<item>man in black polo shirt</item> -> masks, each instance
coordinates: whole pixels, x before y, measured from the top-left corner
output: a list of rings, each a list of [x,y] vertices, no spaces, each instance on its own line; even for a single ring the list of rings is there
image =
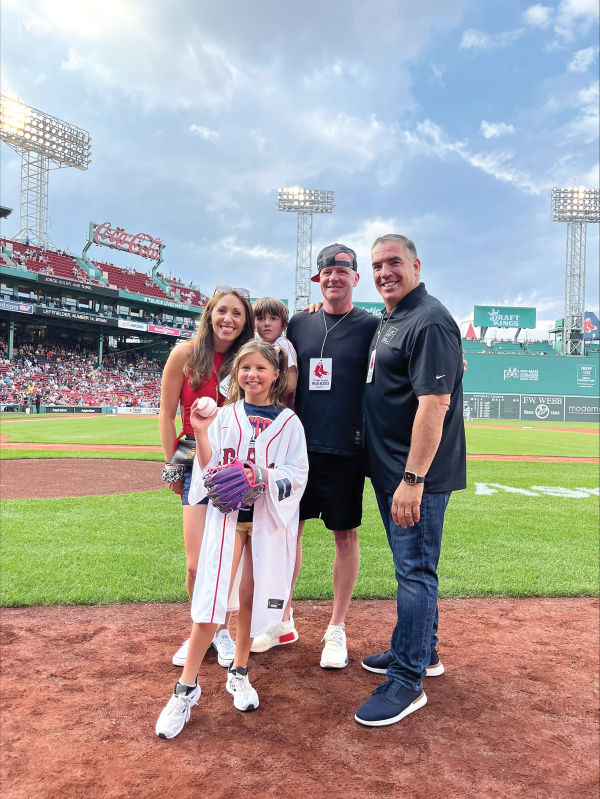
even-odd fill
[[[369,670],[387,674],[387,679],[358,710],[354,719],[370,727],[395,723],[427,702],[422,686],[422,676],[439,674],[444,670],[437,656],[437,568],[440,552],[444,514],[452,491],[466,488],[466,454],[462,407],[463,362],[460,330],[446,308],[426,291],[424,284],[419,282],[421,266],[413,242],[403,236],[392,234],[378,238],[371,249],[374,281],[386,307],[371,346],[365,396],[366,440],[370,474],[393,556],[398,584],[397,598],[398,618],[389,651],[365,658],[362,665]]]
[[[379,321],[374,316],[352,305],[352,292],[359,280],[355,251],[340,244],[334,244],[321,251],[317,259],[318,274],[311,279],[320,283],[324,306],[317,313],[298,313],[290,321],[286,335],[298,353],[298,381],[295,398],[295,410],[305,429],[309,461],[309,478],[300,506],[300,535],[307,519],[320,517],[334,536],[335,556],[333,571],[334,602],[331,620],[323,639],[325,643],[320,664],[324,668],[343,668],[349,663],[345,629],[345,618],[359,570],[360,558],[357,529],[361,522],[364,480],[363,433],[363,399],[370,342]],[[291,643],[298,638],[289,604],[284,613],[284,621],[253,642],[252,651],[263,651],[279,644]],[[301,567],[300,537],[294,581]]]

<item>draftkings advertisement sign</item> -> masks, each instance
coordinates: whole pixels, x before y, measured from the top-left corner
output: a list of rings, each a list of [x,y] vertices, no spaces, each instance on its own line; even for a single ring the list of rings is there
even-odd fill
[[[534,329],[536,326],[536,309],[532,307],[483,306],[476,305],[474,308],[474,321],[473,323],[476,327],[518,329]]]

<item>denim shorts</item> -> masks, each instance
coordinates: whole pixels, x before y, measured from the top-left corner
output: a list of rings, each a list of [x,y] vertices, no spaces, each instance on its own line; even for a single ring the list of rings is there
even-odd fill
[[[190,505],[189,498],[189,493],[193,469],[192,465],[188,466],[184,466],[182,505]],[[208,498],[205,498],[196,504],[207,505],[208,503]],[[190,436],[186,436],[187,441],[194,438]]]

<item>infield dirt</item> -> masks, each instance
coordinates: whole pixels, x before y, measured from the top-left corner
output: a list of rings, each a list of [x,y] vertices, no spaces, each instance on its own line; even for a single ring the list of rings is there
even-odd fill
[[[187,604],[9,609],[2,610],[2,799],[192,799],[267,797],[276,799],[450,799],[455,797],[485,799],[590,799],[598,795],[597,599],[441,600],[440,605],[440,654],[447,670],[441,677],[424,680],[429,704],[394,727],[363,728],[353,720],[354,712],[383,678],[360,668],[361,657],[386,647],[396,614],[394,601],[353,601],[347,618],[350,664],[341,672],[319,669],[320,641],[331,611],[330,602],[296,602],[295,615],[300,641],[250,658],[250,675],[262,702],[256,713],[239,714],[225,689],[225,671],[210,651],[199,675],[203,694],[182,734],[173,741],[161,741],[154,736],[154,724],[181,671],[170,664],[173,652],[187,635],[190,614]]]

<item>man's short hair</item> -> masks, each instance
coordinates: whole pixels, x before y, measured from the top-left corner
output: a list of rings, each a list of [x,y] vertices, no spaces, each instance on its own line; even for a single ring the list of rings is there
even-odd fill
[[[377,245],[390,241],[396,241],[403,244],[407,256],[412,262],[418,257],[416,247],[412,240],[400,234],[386,234],[376,239],[371,248],[371,254]]]
[[[289,315],[289,311],[287,306],[280,299],[272,297],[263,297],[256,300],[253,305],[254,314],[257,319],[261,319],[268,315],[280,318],[284,326],[288,325]]]

